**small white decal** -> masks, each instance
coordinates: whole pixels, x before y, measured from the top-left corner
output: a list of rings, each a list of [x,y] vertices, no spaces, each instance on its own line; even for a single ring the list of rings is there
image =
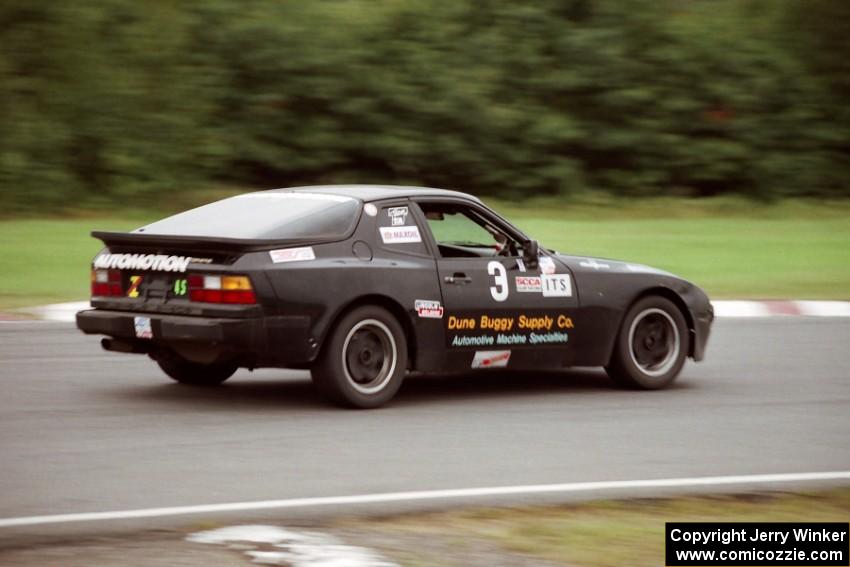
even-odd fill
[[[673,275],[668,272],[664,270],[659,269],[644,265],[632,264],[627,264],[626,267],[629,271],[637,273],[645,273],[663,275]]]
[[[364,211],[368,216],[372,216],[373,217],[377,215],[377,208],[374,204],[370,203],[367,203],[364,207]]]
[[[406,218],[408,214],[408,207],[392,207],[388,209],[388,215],[392,222],[392,226],[402,226],[406,224]]]
[[[554,261],[551,257],[545,256],[539,257],[539,266],[542,274],[555,274],[556,268]]]
[[[405,226],[403,227],[380,227],[380,233],[383,242],[387,244],[414,243],[421,242],[421,237],[417,226]]]
[[[523,259],[517,259],[517,266],[520,272],[526,272],[526,268]]]
[[[516,276],[515,278],[516,292],[533,292],[540,293],[542,290],[541,278],[536,276]]]
[[[511,350],[506,350],[504,351],[476,351],[473,358],[471,368],[494,368],[507,367],[511,354]]]
[[[417,299],[415,302],[415,308],[419,317],[422,318],[431,318],[442,319],[445,310],[439,301],[429,300],[421,300]]]
[[[151,321],[150,317],[134,317],[134,325],[136,337],[142,339],[152,339],[153,335]]]
[[[580,262],[580,266],[589,268],[593,268],[594,270],[605,269],[609,269],[610,265],[604,263],[600,263],[594,259],[590,259],[585,261]]]
[[[211,263],[212,259],[196,258],[183,256],[152,254],[116,254],[104,253],[96,257],[93,262],[93,268],[100,269],[143,270],[185,272],[189,264],[193,262]]]
[[[298,248],[293,248],[273,250],[268,251],[273,263],[280,263],[300,261],[307,261],[315,259],[315,255],[312,247],[302,247]]]
[[[542,292],[544,297],[572,297],[572,291],[571,280],[569,274],[545,274],[541,276],[542,282]]]

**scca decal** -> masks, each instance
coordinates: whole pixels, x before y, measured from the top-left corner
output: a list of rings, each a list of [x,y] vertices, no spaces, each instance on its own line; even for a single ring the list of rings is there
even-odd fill
[[[516,276],[515,281],[516,291],[521,293],[526,292],[531,292],[540,293],[542,290],[541,278],[536,276]]]

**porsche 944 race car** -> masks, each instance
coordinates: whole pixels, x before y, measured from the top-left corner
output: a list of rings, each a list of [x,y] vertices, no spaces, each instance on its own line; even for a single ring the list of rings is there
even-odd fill
[[[657,389],[672,383],[688,358],[703,359],[714,311],[705,293],[691,283],[663,271],[636,264],[560,254],[544,248],[473,196],[449,190],[365,185],[308,187],[246,193],[181,213],[128,232],[93,232],[106,246],[92,261],[91,308],[77,313],[77,326],[85,333],[106,335],[101,344],[109,351],[148,354],[168,376],[184,384],[215,386],[241,368],[275,367],[309,369],[316,387],[333,402],[363,408],[382,406],[394,396],[408,371],[428,373],[499,368],[534,370],[603,365],[612,379],[630,388]]]

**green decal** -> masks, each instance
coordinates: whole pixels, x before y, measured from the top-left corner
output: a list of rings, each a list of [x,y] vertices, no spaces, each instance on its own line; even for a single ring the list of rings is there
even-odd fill
[[[174,294],[178,296],[183,296],[187,294],[187,279],[177,279],[174,281],[173,290]]]

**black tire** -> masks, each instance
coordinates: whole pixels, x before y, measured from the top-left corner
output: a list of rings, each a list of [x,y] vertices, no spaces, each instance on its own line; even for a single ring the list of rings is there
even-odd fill
[[[680,372],[685,362],[689,348],[689,334],[685,319],[678,307],[669,300],[659,296],[648,296],[637,301],[627,312],[617,336],[611,360],[605,370],[614,381],[621,385],[632,388],[650,390],[663,388],[673,382]]]
[[[343,316],[331,331],[324,344],[318,359],[311,369],[312,380],[320,392],[329,400],[343,406],[366,409],[379,407],[391,400],[400,387],[405,375],[407,364],[407,345],[404,332],[400,324],[393,315],[381,307],[369,305],[356,308]]]
[[[215,362],[207,364],[196,363],[187,360],[174,353],[161,353],[156,358],[156,362],[169,377],[182,384],[207,387],[219,385],[232,376],[239,367],[233,362]]]

